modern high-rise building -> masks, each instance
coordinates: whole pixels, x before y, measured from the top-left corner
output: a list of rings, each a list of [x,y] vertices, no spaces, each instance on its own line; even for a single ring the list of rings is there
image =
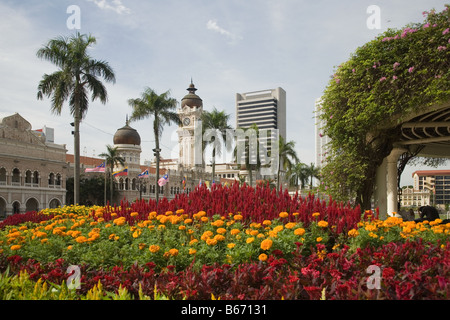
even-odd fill
[[[250,127],[254,124],[258,125],[258,129],[278,129],[281,136],[286,140],[286,91],[279,87],[274,89],[244,93],[236,93],[236,128],[240,128],[245,129]]]
[[[328,144],[331,140],[329,137],[323,134],[323,128],[325,125],[324,121],[321,120],[320,117],[322,113],[321,106],[321,98],[316,99],[315,106],[315,120],[316,118],[315,127],[315,150],[316,152],[315,165],[320,168],[325,166],[328,152]]]

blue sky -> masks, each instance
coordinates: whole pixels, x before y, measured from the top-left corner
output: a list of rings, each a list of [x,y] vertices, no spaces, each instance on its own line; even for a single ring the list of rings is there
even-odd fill
[[[145,87],[150,87],[160,93],[170,90],[171,96],[180,101],[185,94],[191,78],[198,89],[197,93],[203,100],[205,110],[224,110],[231,115],[231,124],[235,125],[235,93],[282,87],[287,93],[287,139],[296,141],[296,148],[301,162],[314,163],[314,101],[320,97],[336,67],[348,59],[355,49],[390,28],[400,28],[409,23],[423,21],[422,12],[434,8],[440,12],[447,1],[435,0],[353,1],[249,0],[167,0],[161,1],[115,0],[61,0],[57,1],[37,0],[12,1],[0,0],[0,118],[18,112],[30,122],[35,130],[45,126],[55,128],[55,143],[66,144],[69,153],[73,153],[73,138],[69,123],[73,121],[66,106],[61,116],[50,114],[49,99],[36,100],[37,86],[44,73],[50,73],[55,70],[53,65],[36,57],[35,52],[50,39],[60,35],[70,36],[75,30],[68,30],[67,21],[72,15],[66,9],[73,4],[80,8],[80,33],[90,33],[97,38],[97,44],[89,51],[94,58],[108,61],[116,73],[116,84],[107,85],[110,100],[106,105],[93,102],[81,127],[81,154],[88,156],[98,155],[111,143],[115,131],[124,125],[126,116],[132,112],[126,100],[138,97]],[[143,139],[141,161],[151,159],[154,143],[149,120],[132,123]],[[164,128],[162,143],[162,154],[164,158],[176,157],[178,149],[175,125]],[[371,4],[380,7],[380,29],[368,29],[367,21],[371,15],[367,9]],[[420,168],[407,168],[401,181],[410,182],[411,172]]]

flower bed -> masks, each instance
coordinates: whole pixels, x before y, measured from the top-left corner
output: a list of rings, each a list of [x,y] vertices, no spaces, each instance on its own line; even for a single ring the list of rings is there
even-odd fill
[[[164,297],[172,299],[304,299],[447,299],[450,294],[448,240],[450,224],[404,222],[396,217],[380,221],[370,212],[360,215],[359,209],[337,204],[331,200],[327,203],[310,196],[306,198],[290,197],[261,187],[256,189],[234,186],[229,190],[219,187],[210,191],[203,187],[170,202],[163,200],[156,211],[154,202],[123,203],[120,207],[67,207],[40,212],[42,219],[5,221],[0,227],[0,271],[13,273],[8,281],[17,281],[19,275],[28,281],[44,281],[59,287],[54,289],[65,297],[76,298],[110,297],[115,294],[129,299]],[[60,288],[74,275],[67,273],[69,265],[78,265],[81,284],[75,295]],[[381,280],[379,289],[371,288],[369,266],[378,268]],[[230,211],[240,200],[242,194],[248,197],[246,204],[247,211]],[[260,211],[261,200],[271,199],[271,210]],[[42,292],[42,297],[53,297]]]

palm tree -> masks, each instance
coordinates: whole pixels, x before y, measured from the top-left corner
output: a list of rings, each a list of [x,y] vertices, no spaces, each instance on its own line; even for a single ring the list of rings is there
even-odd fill
[[[295,162],[299,162],[299,160],[295,150],[294,151],[295,145],[294,141],[285,142],[284,138],[280,134],[279,139],[279,165],[277,175],[277,189],[281,188],[280,187],[280,173],[282,169],[287,172],[291,170],[293,161]]]
[[[256,152],[256,164],[250,162],[250,157],[255,155],[251,154],[250,141],[249,142],[250,137],[246,137],[244,142],[245,144],[244,150],[245,154],[245,167],[249,173],[249,185],[253,187],[253,169],[258,170],[261,166],[261,160],[259,156],[259,143],[258,139],[259,135],[259,131],[258,127],[256,123],[253,123],[248,129],[244,129],[245,131],[249,130],[253,130],[255,132],[257,141],[256,148],[255,152]],[[234,158],[237,163],[241,164],[242,159],[238,159],[238,147],[236,146],[233,152]],[[243,143],[241,142],[237,141],[237,143]]]
[[[37,57],[52,62],[60,69],[52,74],[44,74],[42,79],[39,84],[38,89],[37,98],[42,100],[44,95],[51,99],[51,111],[56,114],[60,115],[65,101],[68,100],[71,114],[74,118],[73,127],[74,125],[74,156],[75,160],[74,175],[74,204],[79,203],[80,175],[80,142],[79,129],[80,123],[86,114],[89,106],[89,92],[91,92],[91,97],[92,101],[99,99],[104,105],[107,101],[107,90],[103,84],[99,79],[100,76],[107,82],[115,82],[115,75],[112,69],[107,62],[93,59],[87,52],[88,47],[96,43],[95,37],[77,33],[69,38],[61,36],[49,41],[47,45],[37,51]]]
[[[125,165],[125,159],[119,155],[118,151],[118,147],[113,147],[109,145],[107,145],[107,152],[99,154],[99,156],[105,158],[105,166],[109,169],[110,183],[110,204],[112,203],[113,193],[113,168],[119,164],[123,166]],[[104,200],[106,206],[106,180],[105,183],[105,202]],[[105,176],[106,178],[106,174],[105,172]]]
[[[307,165],[301,162],[297,162],[291,169],[289,172],[289,175],[291,178],[292,185],[295,185],[298,190],[299,184],[300,180],[300,184],[303,188],[306,184],[306,180],[308,179]]]
[[[216,153],[221,156],[221,145],[219,140],[220,136],[224,141],[226,138],[226,130],[232,128],[228,123],[230,116],[223,111],[218,111],[215,107],[212,112],[204,111],[202,114],[202,129],[203,137],[207,136],[207,141],[203,141],[204,144],[203,151],[206,145],[212,145],[213,149],[212,154],[212,179],[214,182],[215,174],[215,159]],[[209,138],[214,138],[212,139],[208,139]],[[229,144],[226,145],[229,147]]]
[[[153,117],[153,131],[155,138],[155,149],[153,149],[156,159],[156,184],[157,188],[156,197],[156,203],[158,206],[159,198],[159,190],[158,181],[159,177],[160,149],[159,139],[162,134],[164,124],[170,125],[173,121],[176,125],[181,125],[181,121],[176,111],[177,101],[176,99],[170,97],[170,91],[167,91],[161,94],[157,94],[153,89],[147,87],[141,95],[141,98],[129,99],[128,104],[134,109],[129,121],[141,120],[149,117]]]
[[[311,163],[310,165],[306,167],[306,174],[307,176],[310,180],[310,189],[312,189],[313,182],[313,178],[319,178],[320,169],[316,167],[314,163]]]

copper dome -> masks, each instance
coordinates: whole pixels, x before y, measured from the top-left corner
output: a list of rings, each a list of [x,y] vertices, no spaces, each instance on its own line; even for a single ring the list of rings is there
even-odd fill
[[[117,130],[114,136],[113,141],[115,145],[122,144],[136,145],[140,145],[141,144],[141,140],[140,136],[136,130],[132,128],[127,124],[125,126]]]
[[[184,106],[195,107],[202,107],[203,105],[202,100],[199,96],[195,94],[196,89],[197,90],[192,82],[191,83],[188,89],[186,90],[189,92],[186,96],[185,95],[181,101],[181,107],[183,108]]]

